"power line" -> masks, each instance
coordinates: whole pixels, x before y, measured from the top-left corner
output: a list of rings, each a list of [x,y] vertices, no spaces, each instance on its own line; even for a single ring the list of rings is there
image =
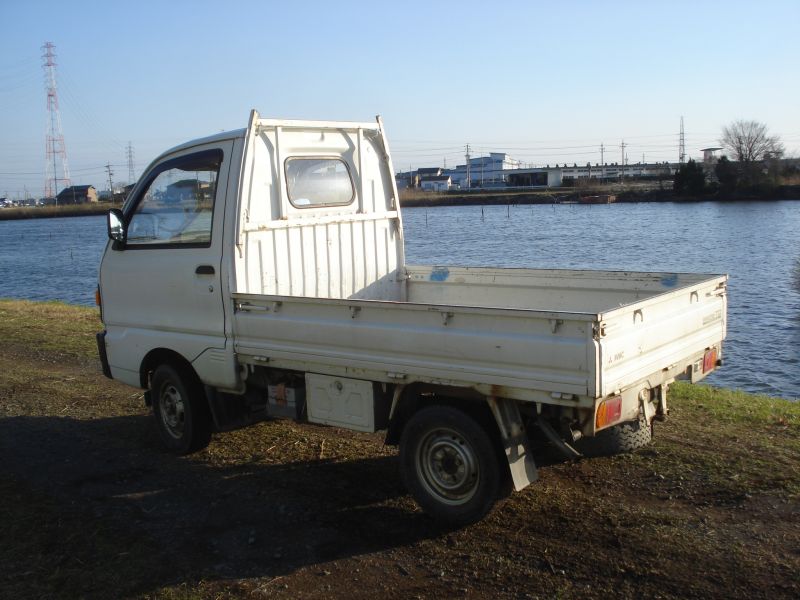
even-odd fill
[[[32,172],[0,172],[0,175],[9,176],[44,175],[45,172],[40,171]],[[75,169],[70,170],[72,173],[81,172],[89,172],[96,171],[94,172],[104,171],[107,165],[100,165],[100,166]],[[122,168],[128,166],[125,164],[110,164],[114,167],[118,167]]]

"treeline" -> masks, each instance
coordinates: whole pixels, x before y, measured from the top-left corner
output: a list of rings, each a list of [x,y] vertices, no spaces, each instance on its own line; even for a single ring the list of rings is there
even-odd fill
[[[740,196],[772,197],[782,187],[796,187],[800,182],[800,162],[778,159],[770,159],[754,162],[733,161],[723,156],[715,165],[706,165],[690,160],[678,168],[673,180],[673,191],[678,196],[702,196],[717,193],[721,195]]]
[[[727,196],[772,197],[777,188],[800,185],[800,160],[784,159],[785,148],[779,137],[770,134],[766,125],[756,121],[738,120],[723,128],[720,140],[721,148],[710,148],[706,151],[724,150],[729,154],[721,157],[717,162],[700,164],[692,160],[680,166],[674,177],[673,189],[676,194],[682,196],[699,196],[717,192]]]

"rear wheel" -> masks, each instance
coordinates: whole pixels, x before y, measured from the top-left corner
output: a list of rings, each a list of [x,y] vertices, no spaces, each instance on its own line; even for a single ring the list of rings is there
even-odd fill
[[[400,444],[400,455],[404,482],[414,498],[426,513],[439,520],[454,524],[464,524],[480,520],[491,508],[499,495],[502,478],[496,450],[488,432],[469,415],[457,409],[446,406],[431,406],[418,411],[405,426]]]
[[[652,426],[648,424],[644,412],[640,410],[639,419],[619,424],[602,431],[593,437],[580,440],[578,447],[586,456],[607,456],[634,451],[651,443],[652,439]]]
[[[193,375],[166,363],[160,366],[154,371],[151,381],[151,389],[154,415],[162,443],[171,452],[178,454],[187,454],[203,448],[208,445],[211,437],[211,419],[205,394],[200,384]]]

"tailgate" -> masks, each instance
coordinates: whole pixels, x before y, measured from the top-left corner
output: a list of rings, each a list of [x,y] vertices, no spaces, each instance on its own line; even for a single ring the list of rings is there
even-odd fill
[[[664,292],[645,300],[626,305],[600,315],[600,333],[598,341],[600,381],[597,396],[603,397],[617,392],[635,383],[658,375],[665,371],[684,370],[708,349],[715,347],[719,350],[726,333],[726,275],[710,275],[701,282]],[[653,386],[661,382],[654,381]]]

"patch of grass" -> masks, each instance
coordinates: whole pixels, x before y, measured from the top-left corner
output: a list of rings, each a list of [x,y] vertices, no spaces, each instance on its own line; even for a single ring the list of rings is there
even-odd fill
[[[46,354],[52,359],[65,356],[82,359],[95,358],[97,354],[95,334],[103,329],[99,317],[99,310],[95,308],[81,307],[55,302],[36,302],[0,299],[0,337],[4,344],[26,348],[33,354],[40,356]]]
[[[650,470],[658,493],[676,497],[704,497],[707,502],[726,503],[740,503],[755,494],[770,494],[786,497],[797,497],[800,492],[800,404],[789,400],[700,385],[677,384],[671,388],[670,417],[665,424],[656,423],[655,444],[628,458],[633,462]]]
[[[752,394],[737,390],[730,390],[704,385],[692,385],[685,383],[677,383],[672,388],[673,394],[679,399],[682,408],[688,408],[699,414],[704,414],[720,422],[759,426],[769,424],[794,428],[800,427],[800,402],[768,396]]]

